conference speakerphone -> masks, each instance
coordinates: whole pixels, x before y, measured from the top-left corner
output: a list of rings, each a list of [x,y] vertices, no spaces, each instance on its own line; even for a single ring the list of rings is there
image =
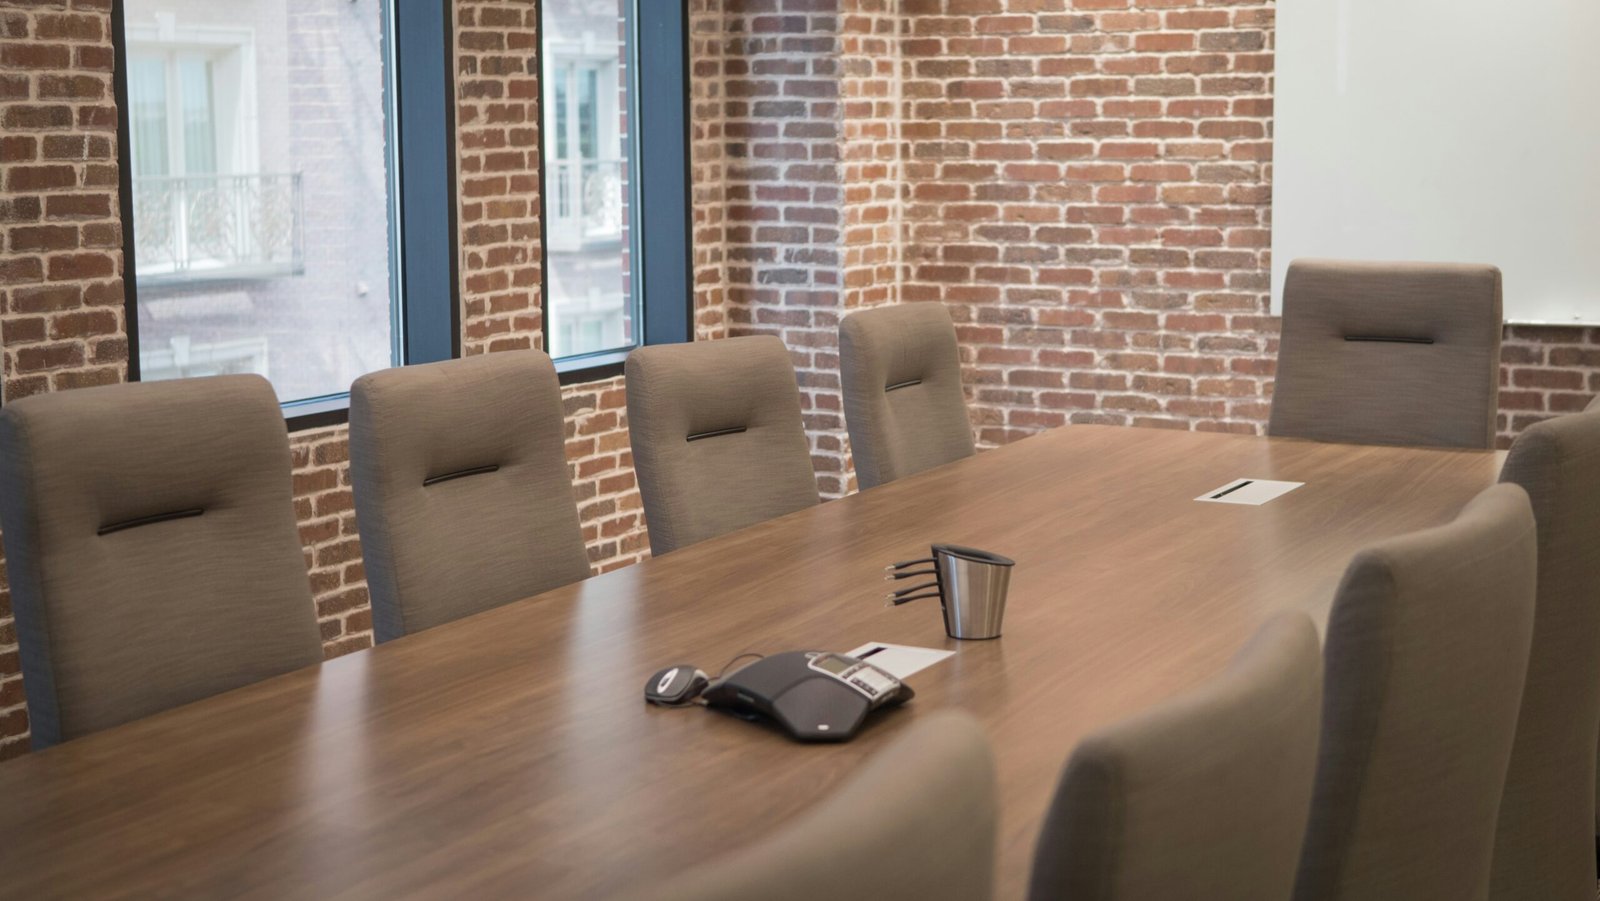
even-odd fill
[[[764,657],[708,685],[703,696],[708,706],[750,718],[765,718],[777,724],[797,740],[809,742],[839,742],[854,737],[871,711],[887,705],[904,703],[915,694],[896,677],[866,662],[840,654],[811,651],[795,651]]]
[[[856,735],[870,712],[881,707],[902,704],[915,696],[911,688],[892,674],[863,660],[837,653],[810,651],[793,651],[764,657],[706,685],[704,672],[687,665],[675,666],[654,675],[646,687],[646,699],[663,706],[687,706],[697,693],[704,704],[749,719],[770,720],[797,740],[811,742],[841,742]]]

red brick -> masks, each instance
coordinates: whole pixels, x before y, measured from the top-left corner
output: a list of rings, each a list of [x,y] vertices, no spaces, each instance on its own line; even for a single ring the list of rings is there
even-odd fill
[[[69,14],[49,13],[39,13],[35,18],[35,37],[42,40],[58,40],[96,42],[102,40],[105,17],[98,15],[78,13]]]
[[[53,225],[21,226],[10,229],[7,244],[11,252],[31,252],[75,249],[78,245],[78,227],[70,225]]]
[[[17,371],[25,373],[82,365],[84,361],[84,349],[81,343],[74,342],[55,343],[25,346],[18,349],[15,357]]]
[[[0,120],[8,130],[50,129],[70,127],[74,121],[72,107],[64,105],[19,104],[6,107]]]
[[[100,77],[81,75],[40,74],[37,79],[37,97],[41,100],[97,100],[109,96],[109,84]]]
[[[0,41],[0,67],[15,69],[67,69],[71,63],[71,50],[67,45],[17,40]]]
[[[104,218],[112,215],[112,198],[106,194],[75,194],[73,195],[50,195],[45,198],[45,216],[49,219]]]
[[[116,274],[116,260],[107,253],[78,253],[58,254],[47,257],[47,278],[52,281],[72,280],[76,281],[109,277]]]
[[[31,90],[29,77],[25,74],[17,73],[0,73],[0,101],[14,101],[28,99]]]
[[[14,192],[45,191],[54,189],[75,187],[77,183],[77,176],[72,166],[65,165],[31,165],[7,167],[5,185],[7,191]]]

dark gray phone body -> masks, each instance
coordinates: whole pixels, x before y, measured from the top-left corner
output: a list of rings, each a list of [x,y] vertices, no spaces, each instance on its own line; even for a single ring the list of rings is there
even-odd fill
[[[708,705],[742,715],[769,718],[800,742],[842,742],[855,736],[871,711],[884,706],[901,704],[915,696],[910,687],[885,671],[855,658],[825,652],[795,651],[765,657],[713,682],[702,695]]]

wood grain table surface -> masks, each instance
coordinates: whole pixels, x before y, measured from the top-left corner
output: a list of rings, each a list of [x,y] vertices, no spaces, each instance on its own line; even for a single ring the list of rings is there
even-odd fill
[[[1443,523],[1498,476],[1502,453],[1358,447],[1189,432],[1072,426],[530,599],[0,765],[0,895],[7,897],[456,897],[601,898],[660,879],[758,838],[816,801],[921,714],[956,707],[978,716],[996,747],[1000,784],[999,896],[1021,898],[1039,822],[1066,758],[1081,735],[1170,697],[1216,672],[1270,613],[1301,608],[1323,622],[1341,573],[1354,552],[1378,539]],[[918,697],[903,709],[883,712],[850,744],[801,746],[772,729],[701,709],[649,709],[641,698],[646,677],[667,664],[691,662],[713,672],[741,651],[849,650],[870,640],[955,649],[956,656],[910,678]],[[978,546],[1016,559],[1003,638],[980,643],[947,639],[935,600],[886,608],[882,567],[923,555],[934,541]],[[1305,486],[1261,507],[1198,503],[1192,498],[1241,477],[1305,481]]]

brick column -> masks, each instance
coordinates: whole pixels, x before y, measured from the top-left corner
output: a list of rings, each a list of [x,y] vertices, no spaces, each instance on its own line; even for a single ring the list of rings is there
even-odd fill
[[[112,79],[113,54],[108,27],[109,0],[99,2],[14,4],[0,9],[0,123],[5,130],[0,149],[5,165],[0,200],[0,229],[5,239],[0,265],[0,339],[3,343],[5,401],[44,391],[118,382],[124,375],[128,352],[123,316],[121,235],[115,153],[117,120]]]
[[[728,161],[724,171],[727,308],[731,334],[775,334],[789,346],[797,369],[819,486],[825,498],[840,496],[853,488],[838,380],[837,326],[847,309],[897,301],[900,295],[899,0],[725,0],[724,125]]]

